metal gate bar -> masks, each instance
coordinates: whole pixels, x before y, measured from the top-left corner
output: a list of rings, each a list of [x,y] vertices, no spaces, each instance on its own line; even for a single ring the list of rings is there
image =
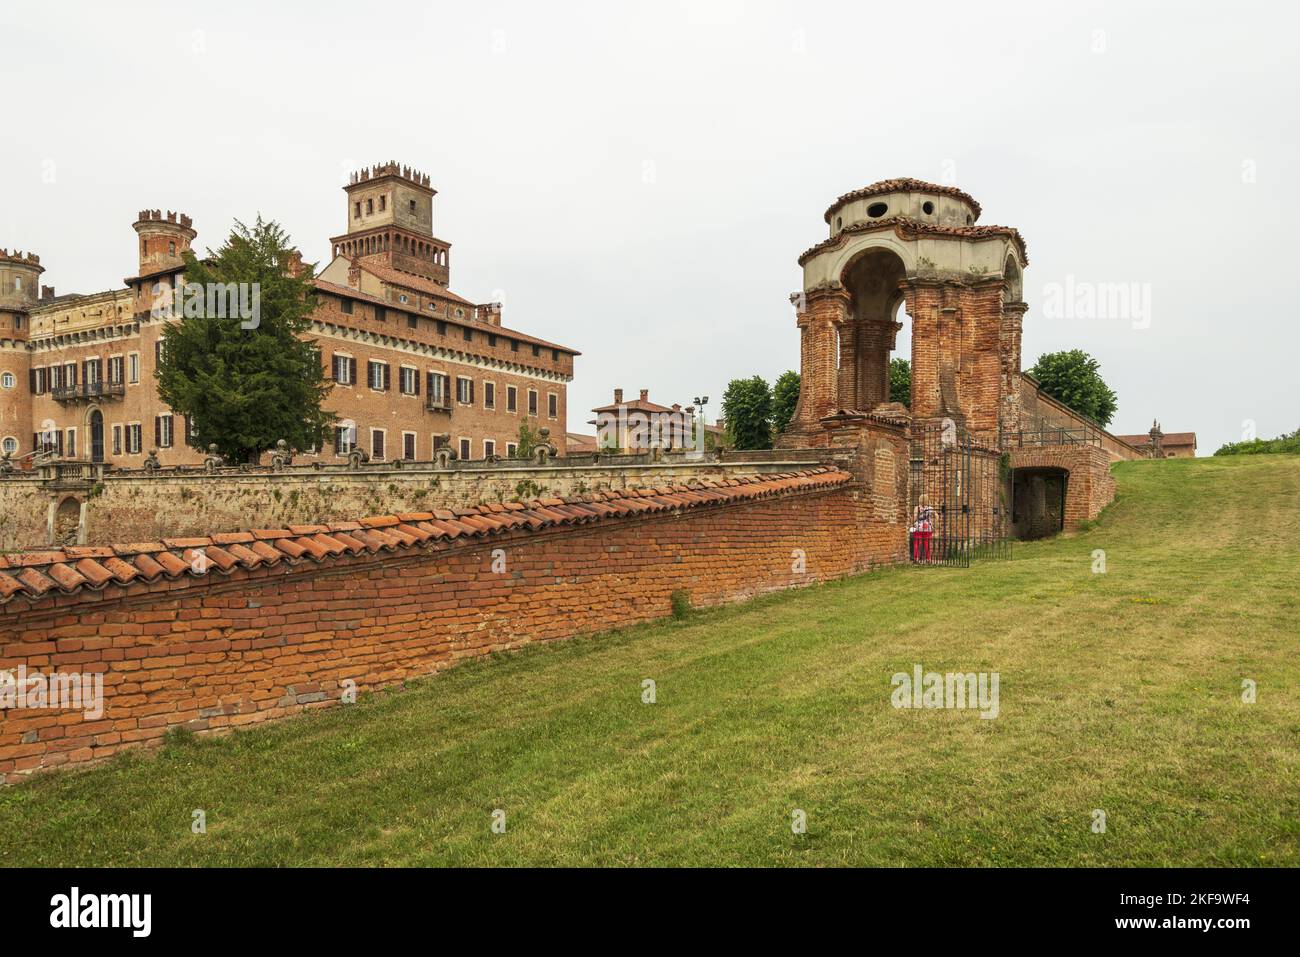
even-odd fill
[[[938,424],[914,426],[911,453],[911,519],[914,524],[924,499],[932,515],[930,532],[916,531],[909,535],[911,557],[914,563],[968,568],[972,559],[1009,558],[1011,553],[1009,481],[997,449],[981,445],[962,427],[949,419]]]

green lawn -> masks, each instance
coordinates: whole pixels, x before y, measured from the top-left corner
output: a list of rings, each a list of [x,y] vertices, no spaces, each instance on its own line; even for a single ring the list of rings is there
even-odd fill
[[[1278,455],[1122,464],[1117,501],[1086,534],[1016,547],[1014,559],[958,569],[894,569],[616,634],[550,645],[466,666],[357,703],[220,738],[182,740],[81,772],[48,775],[0,790],[0,863],[49,865],[1290,865],[1300,865],[1300,457]],[[983,721],[975,711],[895,710],[889,677],[917,663],[929,669],[1000,672],[1000,716]],[[193,809],[206,811],[207,834],[191,834]],[[640,701],[645,677],[657,682],[657,704]],[[807,833],[791,833],[792,810],[807,812]],[[1257,682],[1258,702],[1242,703],[1242,679]],[[1094,549],[1106,550],[1106,574],[1091,573]],[[1093,809],[1107,813],[1105,834],[1091,831]],[[506,832],[493,834],[491,814],[506,811]]]

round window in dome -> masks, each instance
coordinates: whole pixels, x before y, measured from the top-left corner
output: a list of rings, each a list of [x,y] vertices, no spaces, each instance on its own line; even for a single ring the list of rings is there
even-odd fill
[[[934,212],[934,202],[926,201],[922,207],[924,214],[928,215],[932,215]]]
[[[882,202],[877,202],[869,206],[866,213],[872,218],[878,218],[884,215],[888,210],[887,204]]]

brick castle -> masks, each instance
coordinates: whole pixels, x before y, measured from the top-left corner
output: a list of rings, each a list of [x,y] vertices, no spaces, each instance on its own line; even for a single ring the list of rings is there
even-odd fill
[[[307,451],[308,459],[337,460],[357,446],[374,460],[431,459],[436,448],[449,447],[458,459],[511,455],[523,422],[563,435],[567,392],[577,350],[503,326],[501,304],[472,302],[450,291],[450,243],[433,235],[433,190],[428,176],[390,162],[353,174],[347,187],[347,231],[331,239],[332,257],[316,279],[317,304],[311,330],[334,388],[324,406],[345,423],[322,448]],[[154,379],[164,323],[180,320],[157,317],[156,304],[183,283],[184,256],[198,235],[188,215],[144,209],[137,218],[138,268],[123,287],[89,295],[60,295],[40,282],[45,268],[37,255],[0,249],[0,451],[17,461],[38,451],[126,468],[140,467],[152,448],[162,466],[201,464],[204,455],[189,444],[190,424],[159,401]]]

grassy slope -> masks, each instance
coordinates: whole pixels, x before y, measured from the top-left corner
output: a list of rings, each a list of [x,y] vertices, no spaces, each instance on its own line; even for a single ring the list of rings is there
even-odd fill
[[[1300,457],[1264,456],[1119,465],[1120,497],[1090,533],[1016,548],[1015,559],[962,569],[897,569],[612,635],[529,649],[339,708],[221,738],[184,741],[83,772],[52,775],[0,790],[0,864],[435,864],[1300,865],[1300,601]],[[1001,672],[1001,716],[991,722],[970,711],[902,711],[891,708],[889,677],[919,662],[929,669]],[[1258,704],[1240,701],[1242,678],[1258,682]],[[641,704],[641,680],[656,679],[658,703]],[[208,834],[189,832],[194,808],[207,812]],[[791,834],[793,808],[807,811],[808,833]],[[1091,552],[1106,549],[1108,573],[1091,574]],[[489,832],[494,808],[507,810],[506,834]],[[1094,807],[1109,815],[1105,835],[1089,830]]]

